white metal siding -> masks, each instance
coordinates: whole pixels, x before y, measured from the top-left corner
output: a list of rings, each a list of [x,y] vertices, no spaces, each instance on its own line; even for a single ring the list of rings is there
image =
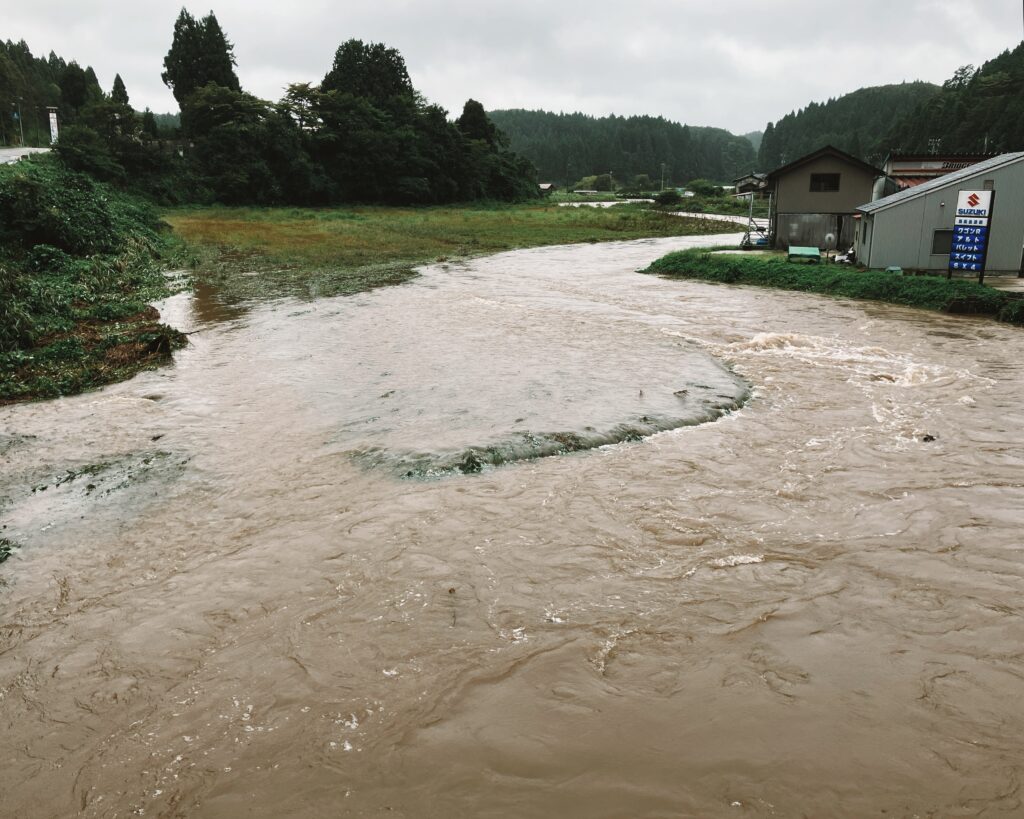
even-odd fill
[[[1024,239],[1024,159],[1000,168],[986,170],[920,196],[864,216],[864,230],[857,257],[870,268],[883,268],[893,265],[911,269],[946,270],[949,256],[931,254],[933,233],[937,229],[953,229],[958,190],[982,189],[985,180],[993,180],[996,197],[990,240],[987,271],[993,273],[1016,273],[1020,269]]]

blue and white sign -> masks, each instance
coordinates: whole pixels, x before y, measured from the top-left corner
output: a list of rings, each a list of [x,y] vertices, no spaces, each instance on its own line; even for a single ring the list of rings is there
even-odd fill
[[[949,264],[949,271],[976,272],[983,276],[987,255],[992,209],[994,202],[994,191],[959,191]]]

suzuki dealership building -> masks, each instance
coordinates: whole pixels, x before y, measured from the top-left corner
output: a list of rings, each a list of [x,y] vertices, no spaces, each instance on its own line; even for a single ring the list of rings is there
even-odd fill
[[[982,260],[987,274],[1004,275],[1021,273],[1024,263],[1024,152],[1001,155],[858,207],[859,220],[855,232],[855,247],[858,263],[873,269],[895,266],[911,270],[976,272]]]

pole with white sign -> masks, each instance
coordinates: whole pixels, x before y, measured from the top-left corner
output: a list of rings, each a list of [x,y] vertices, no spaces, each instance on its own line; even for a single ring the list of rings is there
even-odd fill
[[[955,218],[953,238],[949,261],[949,272],[977,272],[979,284],[983,283],[989,244],[989,235],[994,204],[995,192],[990,190],[972,191],[959,191]]]
[[[59,135],[57,116],[57,108],[52,106],[47,108],[50,129],[51,145],[57,143]]]

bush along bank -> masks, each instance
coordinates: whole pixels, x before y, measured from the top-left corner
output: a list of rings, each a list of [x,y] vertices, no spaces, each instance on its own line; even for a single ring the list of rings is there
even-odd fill
[[[1024,302],[1007,293],[971,281],[933,276],[902,276],[880,271],[861,270],[839,266],[795,264],[780,258],[767,258],[709,252],[705,250],[686,250],[665,255],[643,271],[671,278],[683,278],[730,284],[741,284],[808,292],[847,298],[870,300],[952,313],[987,315],[1017,325],[1024,325]]]
[[[0,403],[73,394],[125,378],[146,367],[169,360],[173,349],[184,345],[184,335],[160,323],[157,311],[146,303],[169,294],[161,270],[167,267],[177,248],[152,209],[130,197],[64,168],[49,156],[0,167]]]

